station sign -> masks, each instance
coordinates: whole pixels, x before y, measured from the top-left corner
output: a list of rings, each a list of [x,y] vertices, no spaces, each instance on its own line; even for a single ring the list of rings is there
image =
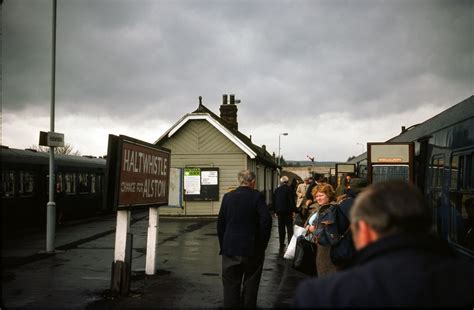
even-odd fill
[[[139,207],[146,207],[168,205],[170,174],[170,150],[142,141],[129,137],[121,135],[119,136],[109,135],[107,159],[106,194],[107,205],[117,210],[122,209],[135,209]]]
[[[370,146],[370,155],[372,163],[410,163],[410,144],[380,144],[370,143],[369,148]]]
[[[64,134],[62,133],[52,132],[48,132],[40,131],[40,134],[39,145],[43,146],[56,147],[64,147]]]

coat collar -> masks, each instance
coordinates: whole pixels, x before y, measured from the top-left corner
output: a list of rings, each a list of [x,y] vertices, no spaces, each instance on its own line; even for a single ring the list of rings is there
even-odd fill
[[[356,265],[364,264],[376,257],[381,256],[400,251],[412,251],[422,253],[436,253],[443,256],[452,256],[454,254],[447,242],[431,234],[415,233],[408,234],[404,233],[391,236],[384,237],[358,251],[355,258],[354,263]]]

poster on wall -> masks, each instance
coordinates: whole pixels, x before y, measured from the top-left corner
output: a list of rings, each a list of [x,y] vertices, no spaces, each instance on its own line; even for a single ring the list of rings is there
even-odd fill
[[[219,201],[219,168],[214,168],[186,167],[184,170],[184,201]]]
[[[201,184],[204,185],[217,185],[218,183],[218,172],[216,171],[202,171],[201,176]]]
[[[200,172],[200,168],[185,168],[184,175],[184,185],[185,195],[200,195],[201,191],[201,183],[200,181],[201,177]]]

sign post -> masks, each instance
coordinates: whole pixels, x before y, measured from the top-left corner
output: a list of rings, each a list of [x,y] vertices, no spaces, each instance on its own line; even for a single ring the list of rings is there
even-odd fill
[[[170,170],[170,150],[129,137],[109,135],[109,139],[107,159],[106,192],[106,200],[108,205],[117,210],[117,227],[115,245],[115,254],[112,271],[112,291],[123,294],[128,292],[129,285],[128,280],[130,276],[131,257],[126,249],[131,249],[129,233],[131,210],[149,208],[149,220],[146,262],[146,274],[153,275],[156,271],[156,261],[158,226],[158,206],[168,205]]]

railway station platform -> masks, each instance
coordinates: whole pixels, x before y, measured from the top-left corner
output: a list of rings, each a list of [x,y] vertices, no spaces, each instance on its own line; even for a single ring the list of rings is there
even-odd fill
[[[114,253],[116,216],[112,215],[75,222],[67,222],[57,227],[55,242],[55,255],[39,253],[46,248],[45,231],[31,231],[2,236],[1,264],[2,274],[2,286],[1,309],[25,308],[48,309],[114,309],[179,308],[222,308],[221,258],[218,254],[218,243],[215,218],[192,218],[160,217],[159,224],[157,274],[152,276],[145,275],[146,241],[148,221],[148,211],[132,212],[131,231],[133,233],[132,278],[129,296],[113,296],[110,292],[111,272]],[[308,276],[291,268],[291,261],[283,259],[279,249],[277,222],[274,217],[271,239],[267,251],[257,304],[258,308],[287,308],[291,306],[293,293],[297,283]]]

